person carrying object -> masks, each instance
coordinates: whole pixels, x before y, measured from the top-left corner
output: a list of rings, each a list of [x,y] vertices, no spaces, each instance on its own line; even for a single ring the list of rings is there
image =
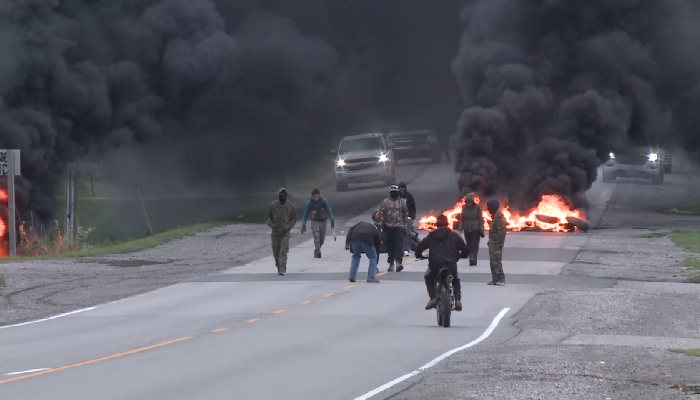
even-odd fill
[[[321,196],[319,189],[313,189],[311,193],[312,197],[306,204],[302,219],[301,233],[304,234],[306,231],[306,224],[307,220],[311,220],[311,228],[314,241],[314,258],[321,258],[321,249],[325,240],[327,224],[327,220],[330,219],[331,229],[334,229],[334,217],[330,206],[327,200]]]

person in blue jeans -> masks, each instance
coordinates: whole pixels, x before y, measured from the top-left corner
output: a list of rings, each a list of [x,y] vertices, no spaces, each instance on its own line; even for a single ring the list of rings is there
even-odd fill
[[[375,275],[377,271],[378,258],[380,253],[381,240],[378,228],[373,224],[362,221],[350,228],[346,237],[345,249],[352,252],[352,258],[349,279],[350,282],[356,282],[356,276],[362,254],[364,252],[370,262],[368,270],[368,275],[367,282],[374,283],[380,282]]]

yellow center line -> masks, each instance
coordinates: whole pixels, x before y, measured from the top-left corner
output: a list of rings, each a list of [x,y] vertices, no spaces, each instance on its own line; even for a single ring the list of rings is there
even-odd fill
[[[306,305],[312,302],[310,301],[306,301],[299,303],[302,305]]]
[[[137,353],[172,344],[193,338],[193,336],[190,336],[164,342],[157,344],[136,349],[104,357],[81,362],[60,367],[50,369],[26,375],[16,377],[0,381],[0,385],[21,380],[70,369],[95,363],[109,360]]]
[[[349,289],[356,287],[355,286],[355,285],[349,285],[344,288]]]
[[[377,275],[375,276],[381,276],[387,274],[388,271],[384,271],[380,273],[375,274]]]
[[[215,330],[212,332],[217,333],[222,332],[228,330],[228,328],[220,328]]]
[[[276,314],[280,314],[286,311],[285,309],[282,309],[280,310],[275,311],[272,313]]]
[[[251,319],[245,322],[250,323],[255,322],[259,320],[258,318],[253,318],[255,319]]]
[[[334,295],[333,293],[329,293],[322,296],[325,298],[326,298],[330,297]]]

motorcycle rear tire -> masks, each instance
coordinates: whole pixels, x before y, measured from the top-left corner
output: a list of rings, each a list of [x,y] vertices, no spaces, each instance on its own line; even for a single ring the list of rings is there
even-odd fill
[[[436,308],[437,311],[438,325],[446,328],[450,326],[451,313],[451,309],[450,294],[448,291],[442,291],[438,299],[438,304]]]

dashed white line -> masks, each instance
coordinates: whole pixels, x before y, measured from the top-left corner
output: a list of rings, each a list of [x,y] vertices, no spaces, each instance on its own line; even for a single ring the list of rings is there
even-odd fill
[[[91,307],[77,310],[69,312],[38,320],[25,322],[12,325],[0,326],[0,330],[8,328],[23,326],[40,322],[42,322],[59,318],[79,313],[96,309],[98,307]]]
[[[48,368],[41,368],[39,369],[35,369],[24,371],[8,373],[9,374],[4,374],[7,376],[20,375],[37,372],[48,370]]]
[[[490,325],[482,335],[473,341],[467,344],[449,351],[443,354],[421,367],[411,372],[389,382],[365,394],[355,398],[354,400],[366,400],[410,378],[415,376],[432,367],[441,361],[453,354],[473,346],[488,338],[495,329],[502,318],[509,310],[509,308],[504,308],[493,320]]]

